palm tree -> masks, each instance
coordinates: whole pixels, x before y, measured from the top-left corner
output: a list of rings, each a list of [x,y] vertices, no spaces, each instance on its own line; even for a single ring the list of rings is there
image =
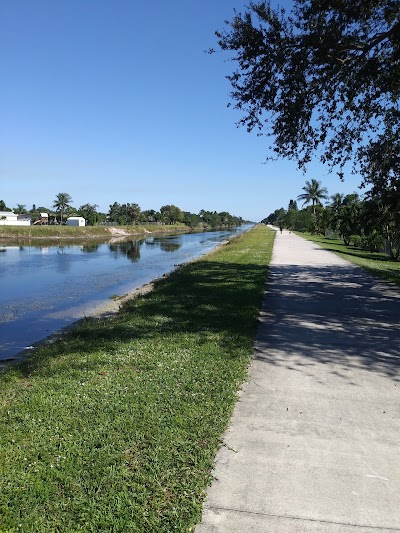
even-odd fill
[[[335,211],[336,211],[342,206],[344,198],[344,194],[340,193],[336,193],[330,197],[332,202],[330,205],[331,208]]]
[[[56,195],[56,199],[53,203],[53,207],[58,211],[60,212],[61,218],[61,223],[63,223],[63,216],[66,209],[70,207],[70,203],[72,203],[72,199],[70,195],[67,193],[60,193]]]
[[[321,200],[328,198],[328,191],[326,187],[321,187],[321,182],[311,178],[311,181],[306,180],[306,185],[302,188],[305,192],[297,197],[298,200],[303,200],[303,205],[310,203],[312,203],[313,211],[313,215],[315,218],[315,205],[322,205]]]
[[[15,213],[20,214],[26,213],[26,206],[23,204],[17,204],[17,206],[14,210]]]

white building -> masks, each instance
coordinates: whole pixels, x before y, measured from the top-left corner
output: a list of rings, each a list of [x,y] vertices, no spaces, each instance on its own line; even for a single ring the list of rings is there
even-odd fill
[[[22,217],[22,219],[19,219],[20,215],[16,214],[16,213],[4,211],[0,211],[0,225],[15,226],[30,226],[31,224],[31,220],[26,217]]]
[[[66,225],[71,226],[85,226],[86,224],[86,222],[84,218],[82,217],[68,217],[66,223]]]

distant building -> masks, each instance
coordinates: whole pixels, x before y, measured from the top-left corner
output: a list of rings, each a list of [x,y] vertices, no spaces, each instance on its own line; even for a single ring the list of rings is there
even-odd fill
[[[28,221],[30,225],[31,223],[31,215],[27,214],[19,214],[17,220],[20,221]]]
[[[49,217],[48,213],[40,213],[40,218],[34,222],[34,225],[48,225],[49,223]]]
[[[77,217],[68,217],[66,223],[66,225],[71,226],[85,226],[86,224],[85,218],[76,216]]]
[[[15,213],[8,211],[0,211],[0,225],[15,226],[27,226],[31,225],[31,221],[30,217],[22,216],[19,215]]]

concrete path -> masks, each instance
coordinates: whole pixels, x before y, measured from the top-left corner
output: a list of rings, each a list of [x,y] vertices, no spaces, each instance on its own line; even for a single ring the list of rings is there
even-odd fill
[[[294,532],[371,533],[400,530],[400,291],[394,286],[376,280],[358,268],[310,242],[285,231],[277,234],[268,284],[261,315],[253,362],[222,447],[217,456],[213,482],[204,505],[202,521],[196,528],[195,533],[290,533]]]

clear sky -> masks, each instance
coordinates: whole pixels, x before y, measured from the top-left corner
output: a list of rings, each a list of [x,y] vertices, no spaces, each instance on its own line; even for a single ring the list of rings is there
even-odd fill
[[[223,211],[257,222],[277,208],[284,207],[301,192],[306,179],[317,178],[333,194],[337,192],[349,193],[357,190],[359,180],[350,177],[343,183],[315,162],[304,177],[293,162],[285,161],[264,164],[268,140],[235,127],[235,122],[241,117],[228,107],[230,86],[225,77],[233,67],[222,52],[209,56],[205,51],[216,46],[215,30],[224,28],[224,20],[232,18],[235,8],[240,12],[247,3],[241,0],[153,0],[149,2],[129,0],[0,0],[0,196],[10,208],[20,204],[51,207],[57,193],[65,192],[71,195],[74,208],[86,203],[98,204],[99,210],[107,212],[111,203],[138,203],[142,209],[157,209],[166,204],[175,204],[183,210],[198,213],[201,209]]]

